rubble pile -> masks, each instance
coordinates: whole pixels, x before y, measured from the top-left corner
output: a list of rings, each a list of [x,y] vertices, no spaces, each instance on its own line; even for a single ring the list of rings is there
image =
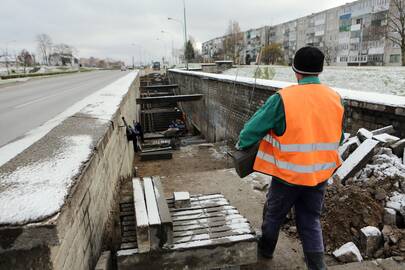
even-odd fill
[[[343,163],[330,181],[331,185],[328,186],[325,198],[325,208],[322,218],[326,248],[339,260],[344,262],[361,260],[353,246],[354,245],[360,250],[362,257],[366,259],[392,257],[405,258],[405,174],[404,155],[405,141],[392,135],[396,132],[391,126],[373,131],[369,131],[361,128],[354,137],[346,136],[346,140],[339,150]]]
[[[398,260],[405,260],[405,168],[404,155],[405,141],[393,135],[396,131],[390,126],[378,130],[370,131],[361,128],[356,135],[351,138],[349,134],[345,134],[345,139],[339,150],[343,163],[330,180],[326,191],[324,207],[321,219],[325,246],[327,252],[343,263],[359,261],[366,259],[393,257]],[[291,235],[297,235],[293,218],[290,214],[283,228],[285,232]]]

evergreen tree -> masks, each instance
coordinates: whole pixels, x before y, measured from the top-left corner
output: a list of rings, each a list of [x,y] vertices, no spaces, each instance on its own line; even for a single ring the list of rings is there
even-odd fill
[[[189,39],[186,44],[185,56],[188,61],[190,61],[194,59],[195,59],[195,53],[192,42]]]

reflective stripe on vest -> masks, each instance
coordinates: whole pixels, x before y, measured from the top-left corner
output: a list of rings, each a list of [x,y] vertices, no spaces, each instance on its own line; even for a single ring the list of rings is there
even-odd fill
[[[339,142],[333,143],[325,143],[303,144],[282,144],[276,140],[270,135],[268,133],[263,139],[281,151],[286,152],[304,152],[323,151],[327,151],[338,150],[338,148],[340,144]]]
[[[277,177],[288,183],[303,186],[315,186],[331,177],[336,168],[342,164],[337,150],[340,142],[344,109],[342,105],[340,96],[333,90],[323,85],[309,84],[288,87],[283,89],[278,92],[282,100],[284,107],[286,128],[283,134],[279,136],[271,129],[261,142],[254,166],[254,170]]]
[[[282,161],[275,159],[275,157],[269,154],[267,154],[261,151],[258,151],[257,156],[259,158],[273,164],[282,169],[284,169],[298,173],[313,173],[324,170],[332,169],[336,167],[337,165],[335,162],[319,164],[307,165],[298,165],[293,163]]]

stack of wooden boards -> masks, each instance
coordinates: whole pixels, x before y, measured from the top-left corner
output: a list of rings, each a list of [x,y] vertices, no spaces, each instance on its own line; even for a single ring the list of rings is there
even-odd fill
[[[257,247],[256,236],[247,219],[243,217],[235,207],[231,206],[222,194],[198,195],[191,196],[186,192],[174,193],[173,199],[164,199],[162,186],[159,177],[144,177],[143,181],[139,178],[133,178],[134,201],[132,211],[135,217],[129,215],[123,219],[122,233],[123,237],[121,248],[117,253],[118,269],[184,269],[211,269],[256,263],[257,259]],[[127,213],[131,213],[130,204],[121,205],[121,210]]]

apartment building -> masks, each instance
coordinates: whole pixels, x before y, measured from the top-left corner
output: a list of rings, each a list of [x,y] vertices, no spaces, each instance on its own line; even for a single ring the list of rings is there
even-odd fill
[[[246,31],[244,42],[243,63],[249,64],[249,61],[254,60],[260,48],[270,43],[278,43],[282,45],[285,63],[291,64],[295,50],[307,45],[316,46],[324,51],[327,65],[347,65],[351,66],[362,65],[401,65],[401,49],[386,37],[388,26],[388,17],[390,9],[390,0],[360,0],[337,7],[303,17],[280,24]]]
[[[202,54],[204,62],[210,62],[216,60],[222,60],[224,57],[224,41],[225,37],[217,37],[219,38],[215,38],[203,43],[202,46]]]
[[[264,45],[269,44],[269,39],[268,35],[269,31],[267,26],[258,28],[254,29],[251,29],[244,32],[244,36],[243,45],[241,49],[240,58],[241,56],[240,62],[244,64],[249,64],[256,61],[258,55],[261,49]]]

